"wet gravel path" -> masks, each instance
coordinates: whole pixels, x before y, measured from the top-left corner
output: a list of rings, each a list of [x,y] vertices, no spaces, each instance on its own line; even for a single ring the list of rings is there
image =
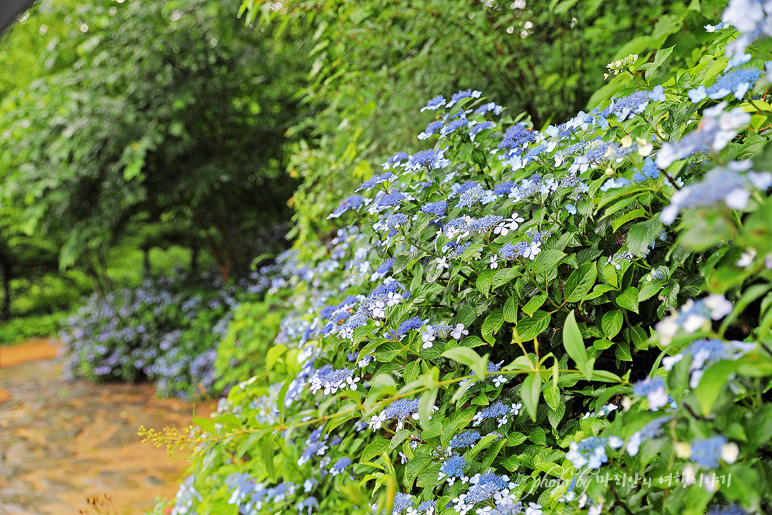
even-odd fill
[[[54,358],[0,368],[0,515],[77,514],[88,506],[84,500],[90,496],[111,495],[119,514],[141,514],[154,506],[157,495],[169,499],[174,496],[177,484],[188,464],[168,457],[165,451],[140,442],[136,429],[141,425],[158,429],[169,426],[186,427],[191,423],[194,406],[180,401],[155,399],[151,385],[103,384],[98,385],[83,381],[67,381],[61,377],[61,364]],[[196,416],[207,416],[213,406],[212,402],[196,406]]]

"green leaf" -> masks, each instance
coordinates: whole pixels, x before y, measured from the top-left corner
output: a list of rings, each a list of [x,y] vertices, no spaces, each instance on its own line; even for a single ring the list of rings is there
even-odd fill
[[[645,209],[639,208],[636,209],[628,212],[613,220],[612,225],[613,231],[616,232],[621,226],[630,221],[642,217],[646,215]]]
[[[585,296],[583,300],[586,301],[591,300],[597,298],[601,296],[606,292],[618,289],[608,284],[596,284],[592,291]]]
[[[579,369],[588,380],[591,380],[592,374],[592,364],[588,359],[587,353],[581,333],[575,319],[574,311],[571,311],[566,318],[563,330],[563,343],[567,353],[574,361]]]
[[[702,410],[701,412],[704,417],[709,415],[722,390],[730,375],[735,371],[736,365],[734,361],[723,360],[715,363],[708,368],[704,373],[695,391],[696,396]]]
[[[521,273],[518,268],[503,268],[496,271],[491,281],[491,289],[495,289],[509,282],[514,278]]]
[[[638,303],[639,303],[638,298],[639,293],[636,287],[629,287],[625,290],[619,294],[615,300],[618,306],[633,312],[637,313],[639,312]]]
[[[476,352],[473,349],[461,346],[445,350],[442,355],[442,357],[448,358],[471,368],[478,377],[485,377],[487,373],[487,355],[482,357]]]
[[[391,438],[388,450],[390,451],[394,450],[404,441],[412,434],[413,430],[409,429],[403,429],[398,432]]]
[[[647,83],[651,76],[666,60],[672,53],[675,45],[668,48],[663,49],[658,52],[657,53],[653,62],[644,64],[638,67],[639,70],[645,70],[644,76]]]
[[[520,392],[525,406],[532,421],[535,422],[536,418],[540,391],[541,389],[541,374],[537,373],[529,373],[523,382]]]
[[[632,361],[632,357],[629,346],[627,342],[620,342],[616,344],[615,351],[615,357],[621,361]]]
[[[544,390],[544,396],[545,400],[551,409],[556,410],[558,409],[558,406],[562,404],[561,400],[560,389],[556,385],[552,385]]]
[[[476,282],[477,289],[487,297],[490,291],[492,283],[493,277],[496,271],[492,270],[486,270],[478,275]]]
[[[549,249],[538,254],[533,262],[529,262],[529,265],[533,273],[542,273],[550,269],[554,269],[566,254],[556,249]]]
[[[266,356],[266,367],[271,370],[275,364],[280,356],[284,354],[288,349],[285,345],[275,345],[268,349]]]
[[[513,323],[517,322],[517,310],[518,306],[517,303],[517,299],[514,295],[505,302],[503,310],[503,318],[506,322]]]
[[[219,424],[227,426],[239,428],[242,427],[242,421],[235,415],[231,413],[226,413],[215,418],[213,421],[215,424]]]
[[[496,309],[489,314],[486,318],[481,329],[482,336],[489,344],[493,344],[494,340],[493,336],[501,327],[504,321],[502,309]]]
[[[637,223],[631,227],[627,237],[627,245],[628,249],[634,256],[639,257],[643,256],[648,249],[648,247],[662,231],[663,225],[659,220],[657,216],[652,219]]]
[[[362,452],[361,461],[366,462],[370,461],[374,457],[380,455],[388,451],[390,445],[390,441],[386,439],[380,438],[370,442]]]
[[[420,366],[421,360],[410,361],[406,366],[403,373],[403,376],[405,383],[409,383],[415,380],[420,374]]]
[[[426,428],[429,424],[429,420],[432,413],[439,390],[437,387],[424,392],[421,396],[418,407],[419,419],[422,427]]]
[[[546,301],[547,295],[542,293],[543,294],[536,295],[530,298],[530,300],[522,307],[522,311],[529,316],[533,316],[533,315],[544,303]]]
[[[592,287],[597,276],[597,272],[596,263],[586,263],[581,265],[578,269],[572,272],[566,282],[565,290],[566,302],[577,302],[583,299]]]
[[[214,421],[208,418],[197,417],[192,420],[197,425],[203,430],[211,434],[217,434],[217,433]]]
[[[603,332],[607,338],[612,339],[618,334],[621,329],[624,317],[622,310],[614,310],[603,314],[601,325]]]
[[[274,455],[274,434],[269,434],[266,441],[262,442],[261,447],[261,455],[267,471],[268,475],[273,479],[275,478]]]
[[[545,330],[547,329],[551,320],[551,315],[547,312],[541,310],[537,310],[532,317],[521,318],[518,322],[516,328],[518,336],[521,342],[529,341],[534,339]]]
[[[548,412],[548,419],[553,429],[557,429],[565,414],[566,408],[566,403],[561,403],[557,405],[557,409],[550,409]]]

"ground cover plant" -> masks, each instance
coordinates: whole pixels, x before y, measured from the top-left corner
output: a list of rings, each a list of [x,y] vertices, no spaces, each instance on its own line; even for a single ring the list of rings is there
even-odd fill
[[[703,43],[685,56],[676,44],[648,56],[631,55],[608,64],[606,72],[622,89],[589,111],[542,129],[502,111],[494,100],[472,89],[430,99],[420,110],[422,150],[409,155],[400,151],[329,212],[340,228],[313,248],[307,243],[288,256],[265,301],[282,307],[284,317],[261,371],[230,389],[215,419],[199,419],[191,433],[140,431],[156,444],[196,449],[196,465],[175,499],[173,513],[389,513],[396,514],[689,513],[757,513],[772,510],[772,410],[769,391],[772,374],[772,212],[769,133],[772,108],[767,98],[772,10],[754,0],[733,0],[716,22],[693,36]]]

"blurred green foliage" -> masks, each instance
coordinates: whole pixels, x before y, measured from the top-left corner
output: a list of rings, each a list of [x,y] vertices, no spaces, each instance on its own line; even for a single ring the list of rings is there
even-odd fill
[[[279,331],[282,318],[279,306],[269,301],[259,301],[255,302],[244,302],[234,309],[232,321],[228,324],[227,332],[219,344],[217,357],[215,364],[218,380],[215,386],[216,390],[221,391],[254,375],[265,368],[267,353]]]
[[[75,54],[71,65],[58,70],[55,65],[40,79],[6,94],[0,128],[8,144],[0,156],[4,173],[4,199],[22,210],[25,232],[63,238],[58,260],[63,269],[78,264],[93,278],[98,291],[110,291],[106,253],[126,236],[144,231],[149,224],[169,224],[191,244],[208,247],[224,279],[245,271],[255,253],[269,251],[282,232],[276,227],[286,216],[286,201],[295,185],[283,176],[285,129],[295,122],[295,101],[291,99],[305,58],[287,44],[241,25],[228,5],[208,2],[124,2],[99,1],[80,5],[70,22],[79,28],[73,36],[48,47],[67,46]],[[66,5],[51,13],[70,11]]]
[[[67,315],[65,312],[56,311],[58,312],[47,314],[26,316],[12,319],[6,322],[0,323],[0,345],[5,344],[15,344],[25,342],[31,338],[40,337],[47,337],[55,334],[61,329],[62,322]]]

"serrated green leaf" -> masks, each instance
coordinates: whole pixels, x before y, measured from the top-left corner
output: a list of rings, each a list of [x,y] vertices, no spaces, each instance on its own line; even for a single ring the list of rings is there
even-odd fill
[[[389,449],[390,445],[390,441],[386,439],[380,438],[370,442],[365,448],[362,453],[361,458],[362,463],[370,461],[373,457],[378,456],[384,453]]]
[[[558,406],[562,404],[562,401],[559,387],[552,385],[544,390],[543,394],[546,402],[552,410],[557,410]]]
[[[486,270],[478,275],[476,282],[476,288],[482,293],[486,296],[489,294],[491,288],[493,277],[496,271],[492,270]]]
[[[522,311],[529,316],[533,316],[533,315],[544,303],[546,301],[547,295],[542,293],[543,294],[536,295],[530,298],[530,300],[522,307]]]
[[[532,340],[548,328],[551,319],[551,315],[543,310],[537,310],[532,317],[524,317],[518,321],[516,328],[519,339],[523,342]]]
[[[639,257],[644,255],[652,241],[661,233],[663,226],[658,217],[634,224],[630,229],[627,236],[627,245],[628,249],[634,256]]]
[[[597,274],[596,263],[586,263],[581,265],[578,269],[573,271],[566,282],[565,291],[566,302],[577,302],[583,299],[592,287],[594,285]]]
[[[615,357],[621,361],[632,361],[632,357],[629,346],[626,342],[618,342],[615,347]]]
[[[489,344],[493,344],[494,340],[493,336],[501,327],[504,321],[503,313],[502,309],[496,309],[489,314],[486,318],[481,329],[481,335]]]
[[[506,322],[513,323],[517,322],[517,311],[518,307],[517,302],[517,298],[513,296],[508,298],[504,305],[503,310],[503,317]]]
[[[602,318],[601,326],[604,333],[608,339],[613,339],[619,332],[621,330],[624,318],[622,310],[614,310],[604,314]]]
[[[622,308],[626,309],[635,313],[639,313],[639,303],[638,298],[639,292],[636,288],[631,286],[624,290],[615,300],[618,306]]]

